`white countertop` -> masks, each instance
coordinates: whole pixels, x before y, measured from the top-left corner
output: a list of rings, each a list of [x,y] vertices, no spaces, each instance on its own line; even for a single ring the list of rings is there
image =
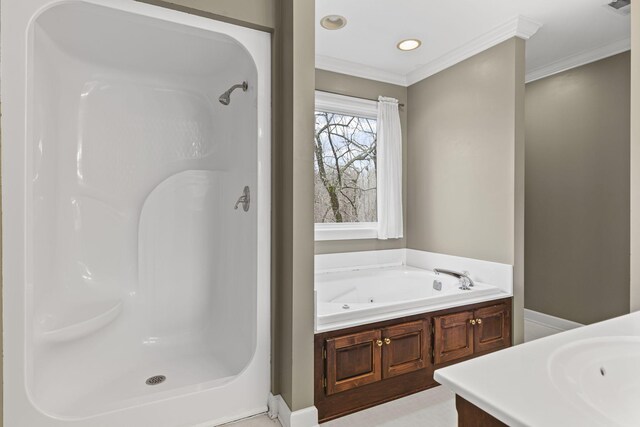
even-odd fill
[[[640,340],[640,312],[627,315],[544,338],[434,371],[434,379],[462,397],[510,426],[578,426],[582,427],[595,426],[632,425],[640,426],[640,418],[631,424],[623,421],[615,422],[594,408],[581,403],[580,393],[562,391],[550,373],[550,356],[559,354],[559,349],[566,349],[568,344],[591,338],[625,336]],[[640,407],[640,379],[632,372],[617,389],[621,397],[615,400],[616,410],[631,408],[632,416],[636,415],[635,407]],[[598,360],[588,361],[598,364]],[[607,340],[602,344],[607,347]]]

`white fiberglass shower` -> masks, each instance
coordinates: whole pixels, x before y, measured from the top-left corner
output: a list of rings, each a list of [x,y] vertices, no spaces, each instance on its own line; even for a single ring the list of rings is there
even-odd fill
[[[94,1],[28,1],[3,3],[2,91],[4,246],[5,420],[9,426],[205,426],[265,411],[270,386],[269,287],[270,186],[270,34],[126,0]]]

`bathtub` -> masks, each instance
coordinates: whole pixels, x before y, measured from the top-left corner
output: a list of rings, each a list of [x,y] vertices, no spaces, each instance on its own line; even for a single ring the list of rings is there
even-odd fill
[[[4,424],[13,427],[209,426],[266,411],[270,388],[270,34],[129,0],[79,1],[32,0],[3,2],[2,15],[2,131],[4,322]],[[247,80],[247,90],[235,90],[227,106],[217,100],[229,87]],[[251,189],[250,209],[233,208],[245,185]]]
[[[371,264],[353,269],[343,266],[335,271],[327,270],[315,274],[316,315],[316,332],[322,332],[386,320],[431,311],[449,308],[458,305],[466,305],[509,296],[504,288],[478,280],[474,280],[474,286],[467,290],[460,289],[459,279],[443,274],[437,275],[428,269],[407,265],[403,259],[401,265],[391,265],[380,267]],[[435,289],[434,280],[441,282],[441,289]]]

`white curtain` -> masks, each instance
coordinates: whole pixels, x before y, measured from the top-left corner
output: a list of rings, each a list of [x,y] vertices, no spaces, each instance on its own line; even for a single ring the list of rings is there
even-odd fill
[[[384,240],[403,237],[402,185],[402,139],[398,100],[381,96],[378,103],[377,124],[377,204],[378,226],[378,239]]]

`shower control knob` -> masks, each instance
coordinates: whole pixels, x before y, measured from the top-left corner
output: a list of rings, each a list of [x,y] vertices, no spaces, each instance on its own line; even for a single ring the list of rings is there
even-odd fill
[[[243,193],[238,199],[234,206],[234,209],[237,210],[239,205],[242,205],[244,211],[246,212],[249,210],[250,204],[250,190],[249,186],[245,186],[243,190]]]

